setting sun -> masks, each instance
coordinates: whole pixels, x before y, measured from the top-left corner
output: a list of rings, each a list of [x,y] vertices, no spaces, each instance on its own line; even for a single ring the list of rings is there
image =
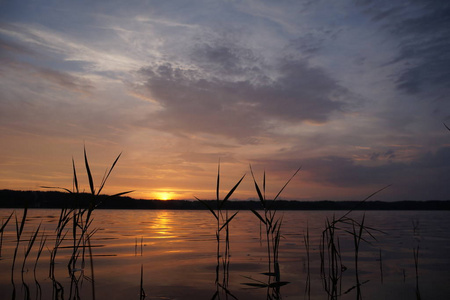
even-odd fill
[[[157,193],[157,199],[160,200],[170,200],[171,198],[171,196],[169,192],[159,192],[161,193]]]

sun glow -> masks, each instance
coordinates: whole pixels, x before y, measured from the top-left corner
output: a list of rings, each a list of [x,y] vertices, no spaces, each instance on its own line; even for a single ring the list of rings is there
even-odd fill
[[[169,192],[160,192],[156,194],[158,200],[171,200],[171,196]]]

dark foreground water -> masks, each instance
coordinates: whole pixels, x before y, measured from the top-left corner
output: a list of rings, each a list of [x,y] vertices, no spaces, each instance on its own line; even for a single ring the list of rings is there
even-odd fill
[[[209,211],[129,210],[97,210],[93,212],[94,221],[90,226],[89,232],[95,229],[88,245],[77,247],[76,264],[69,264],[74,248],[72,221],[67,223],[54,260],[54,273],[50,276],[50,254],[58,240],[55,233],[61,210],[30,209],[18,245],[15,215],[3,230],[0,266],[0,299],[140,299],[141,280],[147,299],[211,299],[216,295],[222,299],[265,299],[274,295],[280,299],[415,299],[449,299],[450,289],[450,211],[370,211],[365,213],[364,226],[382,231],[372,231],[373,238],[364,230],[357,254],[359,266],[355,265],[355,243],[352,235],[353,227],[338,223],[335,242],[340,254],[339,270],[333,270],[326,245],[322,254],[320,245],[326,220],[342,216],[346,212],[314,211],[292,211],[278,212],[278,216],[283,216],[279,249],[279,282],[290,282],[282,286],[261,287],[268,283],[268,263],[266,241],[260,238],[260,222],[251,211],[240,211],[230,223],[230,253],[228,269],[222,269],[223,256],[219,258],[218,284],[216,284],[217,250],[215,219]],[[28,244],[40,223],[41,228],[24,263]],[[4,223],[13,210],[1,209],[0,218]],[[363,212],[356,211],[348,216],[362,222]],[[41,256],[36,260],[40,243],[45,240]],[[23,210],[18,209],[17,221],[20,226]],[[307,227],[309,232],[308,251],[305,242]],[[16,249],[15,268],[11,269]],[[79,227],[74,235],[80,235]],[[221,251],[226,244],[222,240]],[[221,230],[222,238],[226,230]]]

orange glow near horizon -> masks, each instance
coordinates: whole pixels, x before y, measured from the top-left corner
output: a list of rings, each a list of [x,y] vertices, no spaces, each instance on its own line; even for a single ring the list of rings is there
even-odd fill
[[[169,192],[159,192],[154,195],[156,195],[156,199],[161,200],[172,200],[171,193]]]

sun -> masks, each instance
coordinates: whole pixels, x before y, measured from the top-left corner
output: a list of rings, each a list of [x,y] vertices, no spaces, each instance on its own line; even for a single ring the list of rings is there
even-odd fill
[[[160,192],[158,193],[157,194],[157,198],[160,200],[171,200],[171,196],[169,192]]]

